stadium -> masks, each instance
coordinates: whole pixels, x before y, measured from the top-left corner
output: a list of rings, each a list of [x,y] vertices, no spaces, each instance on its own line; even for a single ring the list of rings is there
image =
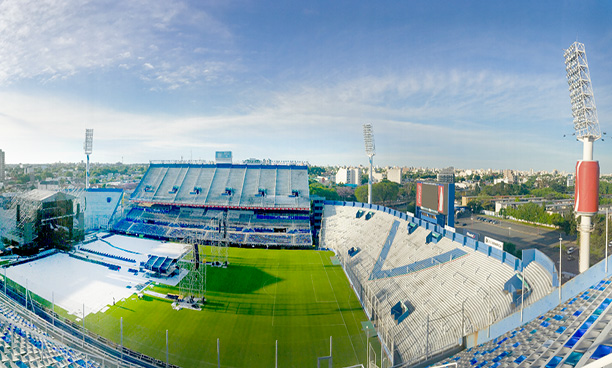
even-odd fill
[[[609,275],[610,257],[589,267],[589,236],[580,237],[581,273],[563,285],[554,261],[537,249],[524,250],[519,259],[494,243],[481,242],[455,231],[454,183],[417,182],[415,213],[399,211],[369,203],[331,201],[310,196],[307,164],[296,162],[248,161],[233,164],[231,152],[217,152],[215,162],[153,161],[129,199],[122,190],[90,188],[53,192],[38,189],[16,195],[0,208],[0,229],[3,242],[26,251],[23,255],[2,257],[0,304],[0,360],[5,367],[366,367],[599,367],[612,364],[612,280]],[[580,133],[585,142],[585,159],[578,162],[575,209],[581,217],[580,232],[589,235],[591,219],[598,211],[598,162],[592,160],[592,142],[598,138],[588,131]],[[371,181],[374,149],[371,125],[364,128]],[[85,152],[90,155],[92,132],[88,131]],[[570,64],[567,76],[575,72]]]
[[[61,212],[62,228],[73,227],[73,234],[86,233],[71,252],[48,250],[30,257],[8,260],[3,271],[2,321],[4,350],[0,354],[6,366],[148,366],[335,366],[400,367],[449,365],[456,366],[585,366],[608,353],[611,292],[606,259],[560,287],[555,263],[537,249],[525,251],[521,259],[452,230],[454,185],[422,182],[418,184],[416,214],[403,213],[380,206],[361,203],[325,201],[309,197],[307,166],[296,163],[218,163],[187,162],[153,162],[129,199],[116,189],[90,189],[52,195],[38,191],[16,201],[42,213],[24,216],[45,223],[44,208],[65,207],[68,198],[74,210]],[[15,228],[36,228],[21,217]],[[14,205],[3,211],[3,219],[16,215]],[[44,236],[31,233],[28,239]]]

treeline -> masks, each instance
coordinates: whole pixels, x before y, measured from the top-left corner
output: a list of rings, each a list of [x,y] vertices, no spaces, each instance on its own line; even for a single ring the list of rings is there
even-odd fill
[[[559,222],[562,217],[559,213],[551,214],[547,213],[544,206],[533,203],[525,203],[527,204],[520,205],[514,208],[510,207],[500,210],[500,214],[531,222],[554,225],[554,224]]]
[[[345,201],[355,201],[354,189],[344,186],[332,186],[328,187],[321,184],[317,182],[311,182],[309,185],[310,196],[317,196],[322,197],[328,200]],[[345,194],[342,197],[341,194]]]
[[[593,222],[593,231],[591,232],[590,249],[592,264],[604,258],[605,254],[606,232],[605,215],[595,215],[592,220]],[[608,230],[608,242],[612,241],[612,227],[609,223]],[[608,255],[612,254],[612,249],[608,248]]]
[[[533,203],[525,203],[527,204],[520,205],[515,208],[510,207],[500,210],[501,215],[509,216],[514,218],[536,223],[553,225],[556,226],[568,235],[576,235],[576,222],[573,213],[569,213],[562,215],[558,213],[549,214],[546,210],[544,206]]]
[[[408,210],[414,211],[414,201],[416,196],[414,183],[407,183],[402,185],[386,180],[382,180],[381,182],[372,184],[372,203],[390,206],[400,202],[408,205]],[[330,200],[368,202],[368,185],[362,185],[356,188],[349,186],[332,184],[331,186],[325,186],[317,182],[311,181],[309,187],[311,196],[320,196]]]

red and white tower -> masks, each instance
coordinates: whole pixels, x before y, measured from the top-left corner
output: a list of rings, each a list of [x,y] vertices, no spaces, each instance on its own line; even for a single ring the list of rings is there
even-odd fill
[[[582,273],[590,267],[590,234],[593,228],[592,217],[598,212],[599,200],[599,162],[593,160],[593,142],[601,138],[601,133],[594,98],[584,44],[575,42],[564,53],[566,69],[572,107],[573,122],[577,139],[583,142],[583,157],[576,166],[575,201],[575,212],[580,218],[578,229],[580,233],[579,270]]]

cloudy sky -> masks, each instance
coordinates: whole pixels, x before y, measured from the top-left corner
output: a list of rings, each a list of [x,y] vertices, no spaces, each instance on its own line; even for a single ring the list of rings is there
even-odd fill
[[[572,140],[573,125],[562,51],[577,40],[585,44],[602,131],[606,131],[612,122],[612,3],[603,1],[276,1],[248,0],[172,1],[0,0],[0,149],[5,150],[7,163],[75,162],[83,160],[84,129],[94,128],[93,162],[145,162],[162,159],[213,159],[215,150],[233,150],[235,159],[258,158],[308,161],[313,164],[366,165],[361,124],[373,123],[379,165],[476,168],[555,169],[571,171],[582,152],[581,143]],[[603,174],[612,172],[612,139],[595,143],[595,158],[600,160]]]

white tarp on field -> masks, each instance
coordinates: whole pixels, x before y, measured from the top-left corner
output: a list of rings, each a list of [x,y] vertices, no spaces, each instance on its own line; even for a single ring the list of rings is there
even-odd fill
[[[156,281],[176,286],[184,274],[168,280],[162,280],[145,277],[145,273],[139,272],[137,276],[127,270],[138,269],[140,261],[146,261],[149,254],[177,258],[187,250],[186,245],[174,243],[168,243],[152,240],[114,235],[108,238],[83,245],[81,247],[136,260],[136,263],[130,262],[125,262],[112,258],[99,257],[93,254],[81,253],[80,256],[85,256],[121,266],[121,270],[115,272],[104,266],[76,259],[62,253],[6,269],[6,276],[36,294],[49,301],[54,301],[56,305],[79,317],[83,317],[83,304],[85,314],[94,313],[113,303],[129,296],[137,291],[136,287],[150,281]]]

